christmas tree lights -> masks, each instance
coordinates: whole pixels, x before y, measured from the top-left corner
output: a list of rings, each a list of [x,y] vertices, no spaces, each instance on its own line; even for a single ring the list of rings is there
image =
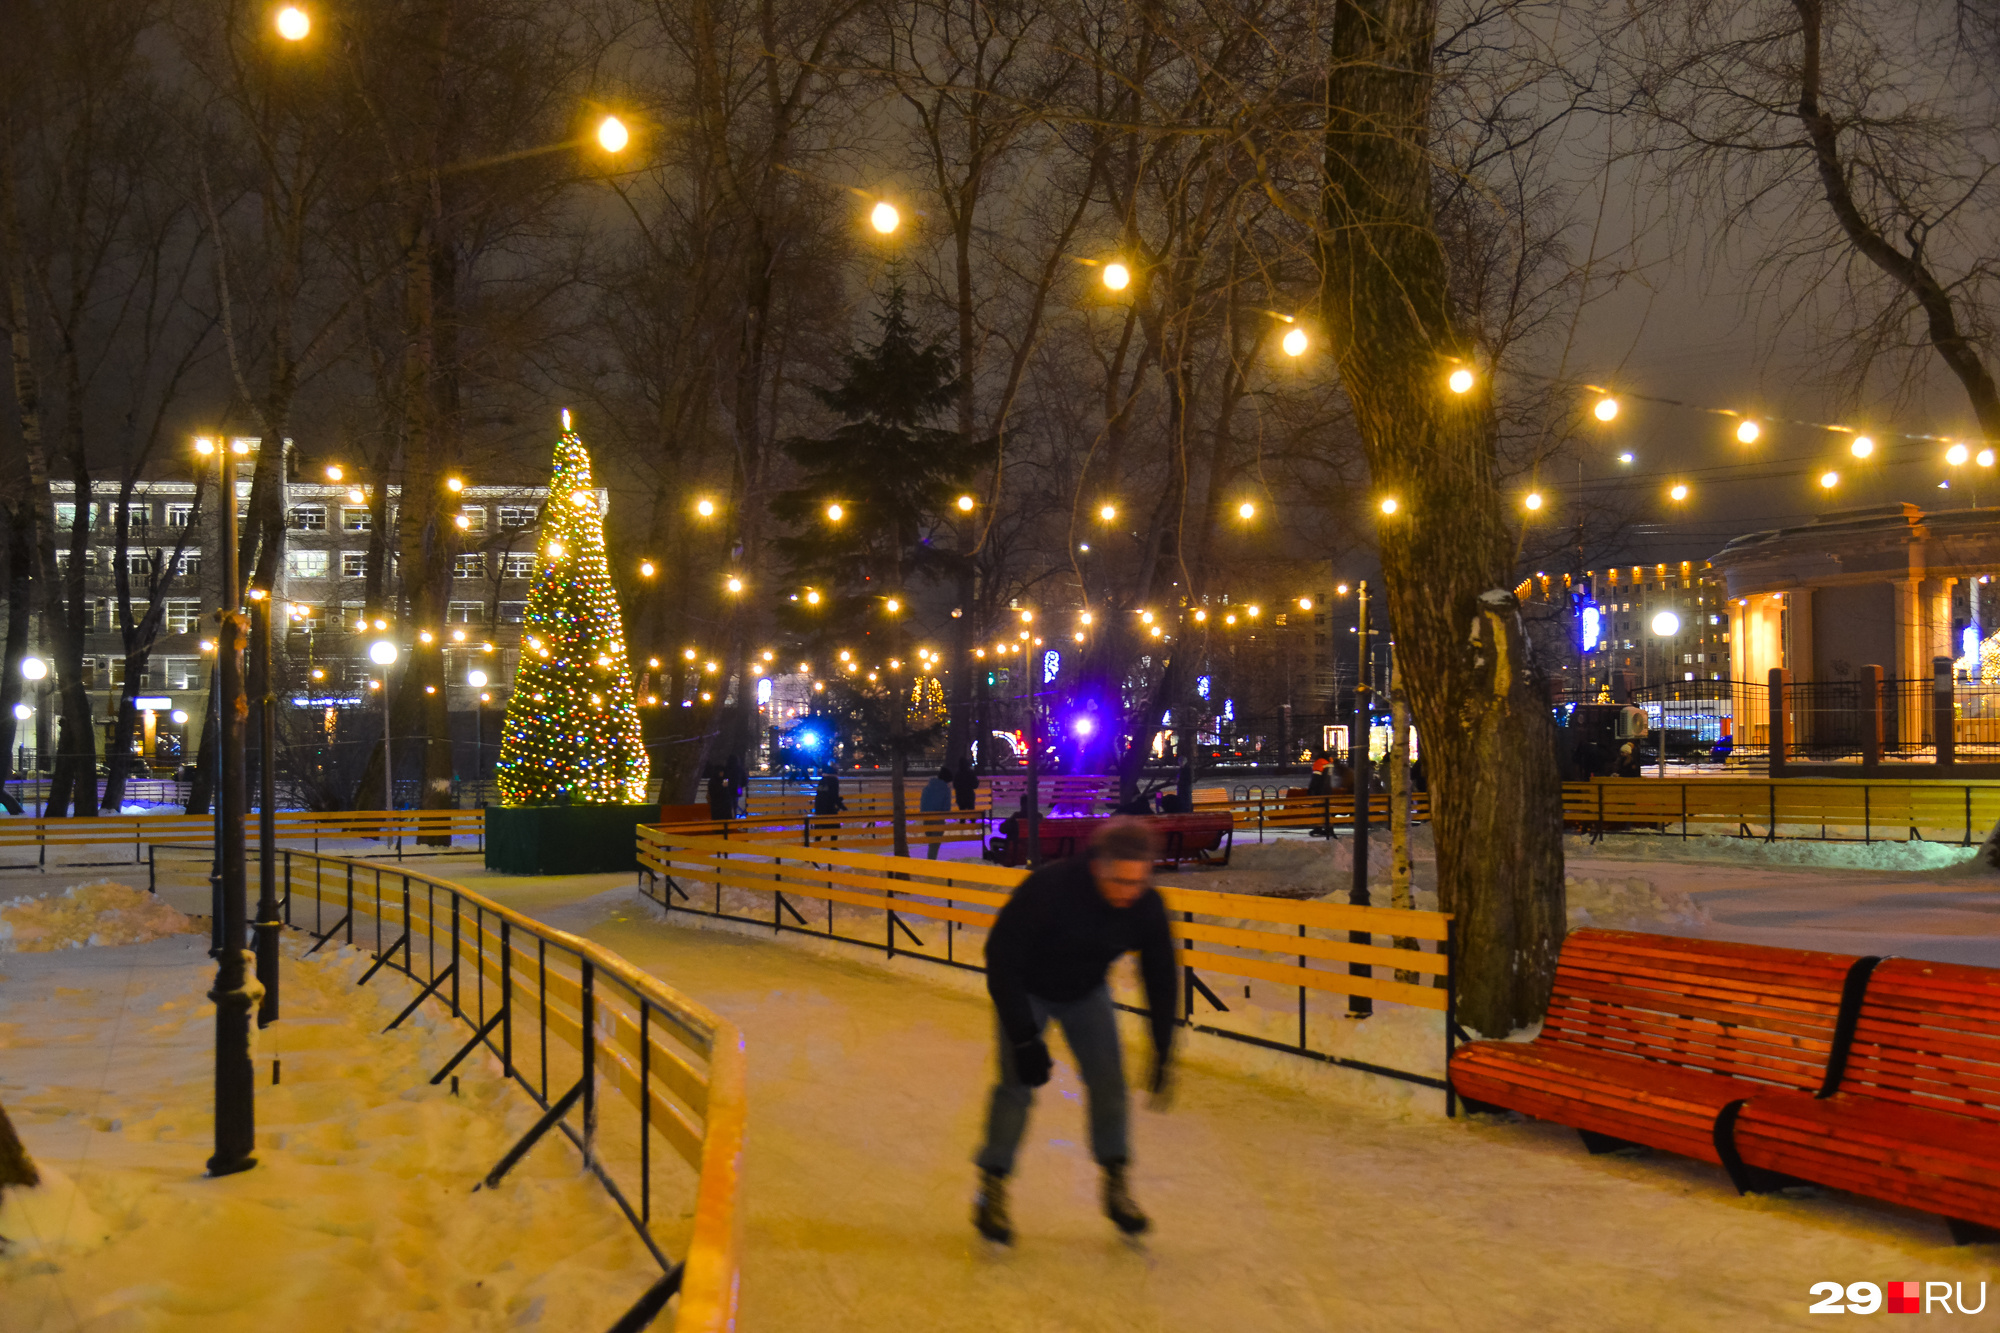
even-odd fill
[[[504,722],[498,779],[504,805],[641,803],[645,798],[649,771],[620,614],[612,586],[603,541],[603,503],[592,485],[590,457],[566,412],[539,534],[537,571],[526,608],[520,662]]]

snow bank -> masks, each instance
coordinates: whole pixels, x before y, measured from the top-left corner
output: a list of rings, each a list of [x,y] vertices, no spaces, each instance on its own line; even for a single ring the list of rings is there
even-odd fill
[[[1646,929],[1666,925],[1692,927],[1713,925],[1710,914],[1686,890],[1670,885],[1664,887],[1642,878],[1608,878],[1570,877],[1566,879],[1566,897],[1569,925],[1573,928],[1589,926],[1625,929]]]
[[[286,936],[282,1021],[256,1033],[256,1168],[219,1179],[204,1175],[213,1135],[211,963],[200,939],[160,940],[122,950],[73,950],[9,957],[0,996],[0,1096],[46,1183],[32,1191],[8,1190],[0,1220],[0,1331],[132,1330],[214,1333],[285,1326],[299,1331],[605,1329],[659,1274],[636,1234],[563,1135],[550,1135],[494,1190],[473,1187],[536,1118],[536,1107],[484,1052],[459,1066],[460,1092],[427,1081],[463,1041],[467,1030],[433,1000],[392,1034],[381,1031],[415,989],[389,972],[355,987],[369,954],[349,947],[303,960],[298,936]],[[655,1154],[654,1227],[669,1252],[683,1252],[694,1178],[666,1153]],[[605,1132],[615,1137],[624,1120],[608,1115]]]
[[[101,880],[42,895],[27,895],[0,903],[0,952],[34,953],[65,949],[136,944],[195,930],[189,918],[150,893],[110,880]]]
[[[1877,871],[1919,872],[1972,866],[1979,849],[1952,844],[1918,840],[1902,841],[1846,842],[1812,839],[1766,841],[1710,834],[1688,839],[1654,835],[1609,835],[1594,845],[1572,838],[1569,844],[1571,854],[1596,859],[1624,859],[1660,862],[1707,862],[1749,866],[1853,869]]]

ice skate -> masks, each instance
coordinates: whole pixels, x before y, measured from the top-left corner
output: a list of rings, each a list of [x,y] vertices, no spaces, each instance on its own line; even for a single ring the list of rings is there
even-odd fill
[[[1105,1215],[1126,1235],[1135,1236],[1146,1231],[1150,1225],[1149,1220],[1131,1198],[1127,1184],[1125,1165],[1105,1165],[1103,1175],[1103,1203]]]
[[[987,1239],[1003,1245],[1012,1244],[1012,1233],[1007,1204],[1006,1177],[992,1171],[982,1169],[974,1221],[975,1227]]]

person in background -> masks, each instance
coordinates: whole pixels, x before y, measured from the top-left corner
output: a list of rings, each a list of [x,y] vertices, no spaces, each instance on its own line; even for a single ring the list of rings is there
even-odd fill
[[[1332,785],[1328,770],[1329,766],[1327,759],[1321,758],[1314,761],[1312,768],[1312,776],[1306,791],[1308,796],[1328,796],[1332,794]]]
[[[836,767],[830,765],[823,773],[815,790],[813,814],[827,816],[839,814],[847,810],[842,796]]]
[[[1087,858],[1066,858],[1034,872],[1017,886],[995,920],[986,945],[987,983],[997,1016],[999,1075],[990,1095],[984,1142],[975,1159],[980,1175],[974,1226],[990,1241],[1012,1243],[1006,1190],[1036,1088],[1048,1082],[1053,1064],[1043,1033],[1049,1022],[1058,1022],[1086,1087],[1092,1153],[1102,1169],[1102,1210],[1124,1234],[1139,1234],[1150,1225],[1128,1192],[1128,1105],[1119,1032],[1107,981],[1108,968],[1123,954],[1137,950],[1149,1008],[1154,1058],[1149,1083],[1156,1109],[1166,1107],[1176,992],[1175,944],[1164,903],[1150,882],[1159,847],[1151,830],[1137,819],[1112,818],[1097,832]]]
[[[946,818],[951,810],[952,796],[952,771],[947,767],[937,771],[921,790],[919,809],[924,816],[923,822],[927,844],[926,859],[937,860],[944,832]]]
[[[748,814],[746,798],[748,778],[747,769],[740,755],[731,754],[725,762],[724,775],[731,792],[733,817],[743,817]]]
[[[955,772],[951,781],[955,792],[957,807],[960,811],[970,811],[975,808],[979,779],[971,761],[967,759],[961,763]]]
[[[733,799],[723,767],[719,765],[709,765],[707,772],[706,793],[711,819],[720,821],[731,819],[733,815]]]

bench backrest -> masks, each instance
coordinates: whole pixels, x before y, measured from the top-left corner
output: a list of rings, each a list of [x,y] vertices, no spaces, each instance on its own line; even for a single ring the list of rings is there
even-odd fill
[[[1851,956],[1609,930],[1585,929],[1572,932],[1563,945],[1541,1040],[1610,1055],[1665,1062],[1697,1070],[1818,1092],[1832,1045],[1846,977],[1858,959]]]
[[[2000,970],[1911,959],[1888,959],[1877,965],[1868,981],[1838,1092],[1848,1096],[1914,1105],[2000,1124]]]

